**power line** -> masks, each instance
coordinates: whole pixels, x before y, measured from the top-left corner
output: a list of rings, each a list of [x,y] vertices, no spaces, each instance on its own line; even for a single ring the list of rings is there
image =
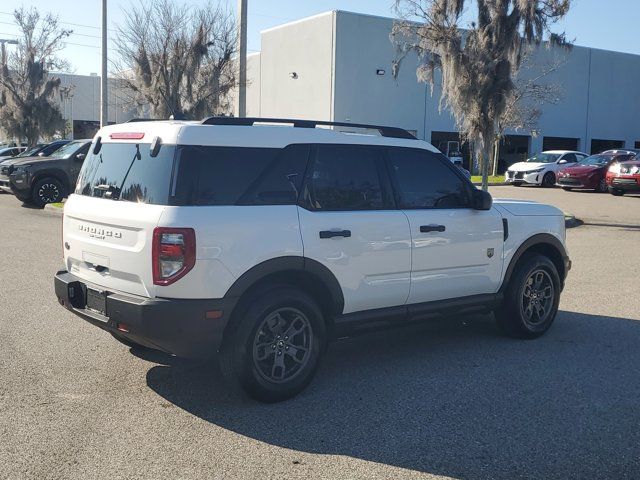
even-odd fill
[[[69,22],[61,21],[59,20],[58,22],[65,25],[68,25],[81,27],[95,29],[99,30],[102,28],[98,26],[97,26],[82,24]],[[14,14],[10,12],[4,12],[0,11],[0,15],[3,15],[14,16]],[[115,29],[106,29],[113,32],[117,32],[117,30]]]

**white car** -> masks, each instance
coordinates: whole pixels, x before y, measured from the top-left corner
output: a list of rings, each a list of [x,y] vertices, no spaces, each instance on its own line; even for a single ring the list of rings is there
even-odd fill
[[[513,164],[509,167],[505,175],[505,182],[518,186],[525,184],[540,185],[544,187],[553,187],[556,183],[556,173],[569,165],[580,161],[589,156],[588,154],[576,151],[558,150],[549,150],[537,154],[527,159],[526,161]]]
[[[150,347],[181,356],[208,356],[218,352],[225,374],[259,401],[278,401],[297,394],[310,382],[329,340],[365,330],[448,315],[495,312],[498,325],[511,336],[530,339],[546,333],[555,318],[564,281],[571,264],[566,251],[564,214],[554,207],[533,202],[508,200],[493,202],[489,193],[477,190],[465,175],[434,147],[397,128],[350,125],[379,131],[380,135],[355,135],[316,126],[341,127],[345,124],[294,120],[275,120],[213,117],[200,122],[170,121],[129,123],[105,127],[98,132],[86,157],[74,192],[65,203],[63,221],[64,268],[55,275],[55,294],[64,307],[128,345]]]

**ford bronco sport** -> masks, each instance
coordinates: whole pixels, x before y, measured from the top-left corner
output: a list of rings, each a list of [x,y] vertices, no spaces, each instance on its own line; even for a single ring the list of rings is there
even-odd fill
[[[545,334],[554,320],[570,263],[565,248],[565,224],[561,210],[533,202],[507,200],[492,202],[490,194],[476,189],[458,168],[432,146],[397,128],[309,121],[212,117],[201,122],[167,121],[129,123],[105,127],[95,136],[76,185],[64,208],[63,231],[64,269],[55,275],[55,291],[61,305],[129,345],[141,345],[184,357],[217,354],[225,373],[255,398],[275,402],[295,395],[310,383],[329,339],[372,328],[447,315],[494,311],[499,328],[513,337],[532,338]]]

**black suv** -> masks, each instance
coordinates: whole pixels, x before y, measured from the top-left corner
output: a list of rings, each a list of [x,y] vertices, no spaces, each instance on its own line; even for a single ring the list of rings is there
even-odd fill
[[[13,193],[21,202],[32,203],[42,208],[47,203],[61,202],[74,187],[84,159],[89,149],[91,140],[78,140],[67,143],[49,156],[33,156],[23,158],[9,165],[0,165],[0,189]]]

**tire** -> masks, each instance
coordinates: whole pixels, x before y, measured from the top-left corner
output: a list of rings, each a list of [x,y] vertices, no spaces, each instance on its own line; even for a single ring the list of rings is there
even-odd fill
[[[555,174],[552,172],[548,172],[544,174],[541,184],[542,187],[546,188],[550,188],[554,187],[556,181]]]
[[[565,191],[572,191],[572,187],[563,187],[561,188]]]
[[[293,397],[305,388],[312,379],[317,369],[326,339],[326,327],[322,313],[315,300],[301,290],[286,286],[279,286],[244,299],[234,314],[234,323],[223,343],[220,359],[221,368],[225,377],[242,388],[249,396],[259,401],[269,403],[281,401]]]
[[[513,186],[520,187],[522,186],[522,183],[518,182],[520,183],[512,183]]]
[[[48,177],[50,178],[43,178],[35,182],[32,189],[32,203],[37,206],[42,208],[47,204],[60,202],[65,196],[65,191],[64,187],[60,181],[54,178]]]
[[[606,179],[603,177],[599,182],[595,189],[595,192],[600,193],[606,193],[608,190],[608,185],[607,187]]]
[[[560,296],[561,286],[560,277],[554,264],[548,257],[538,254],[526,255],[519,261],[507,286],[502,306],[494,312],[497,324],[506,335],[517,338],[528,339],[536,338],[544,334],[551,326],[557,314]]]
[[[123,336],[122,336],[118,334],[119,333],[109,332],[112,336],[114,339],[130,348],[137,349],[148,349],[148,347],[142,345],[128,339]]]
[[[613,188],[609,188],[609,193],[615,196],[622,196],[624,195],[624,191],[619,189]]]

